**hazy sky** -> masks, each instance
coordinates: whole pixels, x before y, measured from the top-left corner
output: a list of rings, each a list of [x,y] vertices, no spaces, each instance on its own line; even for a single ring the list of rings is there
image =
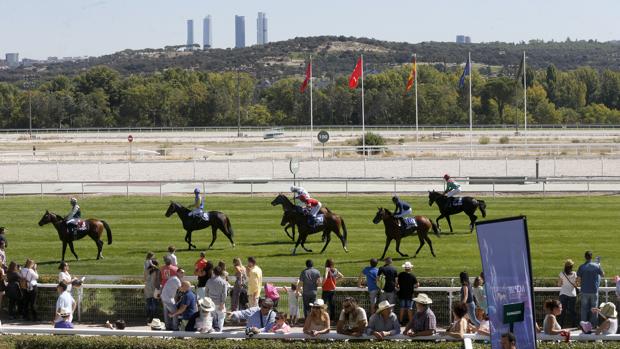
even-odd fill
[[[256,18],[259,11],[266,12],[269,22],[269,41],[280,41],[299,36],[338,35],[353,36],[415,43],[425,41],[454,41],[457,34],[469,35],[474,42],[502,41],[511,42],[533,39],[555,40],[576,39],[596,39],[603,41],[620,39],[620,26],[617,22],[620,15],[620,0],[595,0],[588,2],[572,0],[473,0],[469,1],[441,0],[416,1],[412,0],[315,0],[311,1],[257,0],[225,0],[221,1],[193,0],[0,0],[0,58],[7,52],[19,52],[21,57],[37,58],[90,55],[95,56],[127,49],[155,48],[186,43],[186,19],[194,19],[194,41],[202,44],[202,19],[209,13],[213,19],[213,46],[217,48],[234,47],[234,15],[246,15],[246,45],[256,44]]]

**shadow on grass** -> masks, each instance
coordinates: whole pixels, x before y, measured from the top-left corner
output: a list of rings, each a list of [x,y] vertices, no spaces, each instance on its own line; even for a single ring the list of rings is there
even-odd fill
[[[254,243],[249,244],[247,245],[254,246],[275,245],[289,245],[293,246],[294,244],[294,242],[290,241],[285,241],[277,240],[275,241],[270,241]]]

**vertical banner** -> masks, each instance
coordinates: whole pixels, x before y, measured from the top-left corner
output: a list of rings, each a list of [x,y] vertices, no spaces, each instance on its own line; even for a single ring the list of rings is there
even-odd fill
[[[490,323],[492,349],[501,349],[501,334],[512,331],[517,341],[517,349],[536,349],[536,338],[534,320],[534,304],[531,265],[529,242],[526,217],[522,216],[481,222],[476,224],[477,235],[484,273]]]

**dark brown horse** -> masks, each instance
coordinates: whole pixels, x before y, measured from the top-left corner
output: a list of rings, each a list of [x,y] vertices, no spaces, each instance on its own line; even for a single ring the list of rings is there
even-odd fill
[[[323,253],[331,240],[331,233],[333,232],[340,240],[345,251],[348,252],[347,243],[347,230],[345,222],[340,216],[335,214],[328,210],[325,211],[324,220],[323,224],[317,227],[311,227],[308,223],[308,217],[302,212],[296,209],[294,204],[283,194],[280,194],[271,202],[272,206],[282,205],[285,211],[292,212],[292,216],[298,231],[298,237],[291,255],[295,255],[297,247],[301,244],[304,249],[309,252],[313,251],[303,247],[308,235],[323,231],[323,235],[325,243],[321,251]]]
[[[39,222],[39,227],[49,223],[52,223],[57,230],[59,238],[62,242],[62,260],[65,261],[65,254],[67,245],[69,245],[70,250],[77,260],[80,260],[74,250],[73,241],[81,239],[86,236],[88,236],[95,241],[98,250],[97,259],[102,259],[103,257],[102,253],[103,243],[101,239],[104,230],[104,228],[107,234],[108,245],[112,244],[112,231],[105,220],[91,219],[84,220],[87,229],[77,230],[76,236],[68,231],[66,222],[63,217],[55,214],[47,210]]]
[[[182,222],[183,227],[186,231],[185,240],[188,244],[188,250],[197,247],[192,242],[192,231],[204,229],[210,226],[212,231],[212,240],[208,248],[209,250],[217,239],[217,230],[220,229],[229,240],[232,246],[235,247],[235,244],[233,240],[234,235],[234,231],[231,225],[230,219],[224,213],[217,211],[208,211],[209,220],[207,221],[199,217],[190,217],[189,214],[191,210],[175,202],[171,201],[169,206],[165,214],[166,217],[170,217],[172,214],[177,213]]]
[[[477,208],[479,209],[483,217],[486,217],[486,205],[485,201],[476,199],[472,197],[460,197],[460,205],[453,205],[459,198],[454,197],[450,198],[439,192],[434,191],[429,191],[429,207],[435,202],[440,211],[440,216],[437,217],[436,222],[438,227],[440,218],[446,218],[451,232],[454,232],[451,223],[450,216],[458,213],[463,212],[470,218],[470,233],[473,232],[474,225],[478,217],[474,214]]]
[[[437,225],[426,217],[424,216],[416,216],[414,217],[417,223],[417,228],[409,229],[404,229],[398,226],[398,218],[395,218],[389,210],[384,208],[379,208],[373,220],[373,224],[378,224],[381,220],[384,223],[386,239],[385,246],[381,260],[385,257],[386,252],[392,240],[396,240],[396,250],[402,257],[406,257],[409,255],[401,253],[400,248],[401,239],[416,234],[418,235],[420,245],[413,258],[416,258],[417,255],[426,242],[428,243],[433,257],[435,257],[431,240],[428,235],[428,232],[432,229],[435,234],[439,237],[441,235]]]

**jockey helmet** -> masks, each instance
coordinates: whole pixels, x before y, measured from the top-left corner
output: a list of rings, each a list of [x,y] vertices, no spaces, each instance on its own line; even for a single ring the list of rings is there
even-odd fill
[[[450,179],[450,175],[448,174],[444,174],[443,178],[446,180]]]
[[[72,205],[78,204],[77,203],[77,199],[73,197],[70,199],[71,206]]]
[[[394,203],[398,202],[399,199],[398,196],[394,196],[393,195],[392,200]]]
[[[194,189],[194,193],[197,194],[198,194],[202,191],[199,190],[201,189],[197,187]]]
[[[295,186],[291,186],[290,189],[291,192],[296,192],[297,191],[297,187]]]

